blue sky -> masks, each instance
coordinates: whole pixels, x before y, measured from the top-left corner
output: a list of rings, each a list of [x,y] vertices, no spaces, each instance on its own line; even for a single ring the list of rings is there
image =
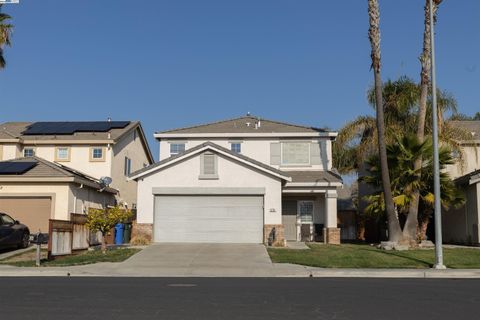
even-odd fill
[[[365,100],[366,90],[372,84],[369,56],[367,0],[328,1],[310,0],[166,0],[127,1],[121,0],[21,0],[20,5],[5,5],[3,10],[12,15],[15,26],[12,48],[6,48],[7,68],[0,72],[1,121],[70,120],[141,119],[155,156],[158,148],[151,135],[156,131],[239,116],[249,111],[262,117],[308,125],[338,128],[358,115],[372,112]],[[480,0],[445,0],[440,9],[437,30],[438,85],[456,95],[461,113],[472,114],[480,110]],[[418,80],[423,24],[423,0],[395,1],[382,0],[381,4],[382,50],[384,79],[407,75]]]

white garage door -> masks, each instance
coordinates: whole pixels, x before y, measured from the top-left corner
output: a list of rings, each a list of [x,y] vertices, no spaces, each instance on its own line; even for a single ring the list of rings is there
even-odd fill
[[[186,242],[209,243],[263,243],[263,196],[155,196],[154,242]]]

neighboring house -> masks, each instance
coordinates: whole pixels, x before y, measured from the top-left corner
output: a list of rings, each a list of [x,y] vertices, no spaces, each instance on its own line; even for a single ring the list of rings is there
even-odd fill
[[[160,142],[160,161],[133,173],[130,177],[138,182],[137,234],[143,233],[157,242],[215,242],[284,244],[285,240],[324,240],[329,243],[340,243],[340,231],[337,225],[337,189],[342,186],[342,179],[332,169],[332,142],[338,133],[320,129],[267,120],[248,115],[243,117],[208,124],[155,133],[155,138]]]
[[[358,223],[357,218],[358,186],[358,182],[354,182],[350,185],[346,185],[338,190],[338,223],[341,230],[341,240],[357,240],[357,225]]]
[[[443,231],[443,235],[445,242],[458,243],[464,243],[480,245],[480,121],[451,121],[450,123],[456,127],[464,129],[472,135],[472,140],[460,142],[463,152],[463,162],[458,161],[455,165],[448,166],[447,171],[455,181],[458,187],[463,191],[466,201],[465,205],[459,208],[452,208],[444,213],[442,219]]]
[[[115,196],[118,190],[102,185],[99,180],[57,163],[51,162],[38,157],[26,157],[13,160],[0,161],[0,212],[7,213],[17,220],[27,225],[32,233],[40,231],[49,232],[49,219],[70,220],[70,213],[85,213],[88,208],[101,208],[115,203]]]
[[[35,156],[57,163],[61,164],[98,179],[102,177],[112,177],[112,182],[110,186],[118,190],[117,202],[125,204],[131,208],[135,208],[136,202],[137,185],[135,181],[127,181],[128,175],[132,172],[152,164],[154,161],[142,128],[138,121],[97,121],[93,122],[11,122],[0,124],[0,161]]]

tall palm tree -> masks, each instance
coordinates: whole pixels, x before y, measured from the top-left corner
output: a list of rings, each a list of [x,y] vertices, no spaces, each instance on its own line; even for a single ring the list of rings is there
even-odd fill
[[[387,153],[390,171],[393,177],[391,182],[394,202],[398,212],[402,216],[402,220],[409,215],[408,211],[413,199],[415,191],[419,193],[419,203],[422,210],[420,215],[421,227],[417,229],[415,235],[416,239],[425,239],[425,233],[432,214],[434,201],[433,180],[433,147],[430,138],[420,143],[415,135],[411,134],[403,137],[398,137],[395,142],[387,145]],[[378,155],[374,155],[367,160],[368,166],[367,170],[368,174],[361,177],[361,181],[372,186],[378,191],[365,197],[369,204],[365,210],[368,215],[384,215],[384,204],[382,195],[379,162]],[[442,205],[446,208],[463,205],[465,200],[448,174],[442,170],[441,177]],[[441,169],[448,165],[453,164],[455,160],[452,156],[451,149],[447,146],[441,146],[439,156]],[[422,158],[421,169],[415,169],[414,165],[418,158]],[[422,171],[422,176],[418,175],[418,171]]]
[[[380,30],[379,26],[380,18],[380,14],[378,0],[368,0],[369,27],[369,38],[371,46],[371,57],[372,63],[371,67],[374,73],[375,96],[376,104],[376,118],[378,142],[378,147],[380,162],[382,180],[382,184],[384,192],[384,199],[388,222],[389,240],[396,242],[401,240],[402,234],[400,224],[396,214],[392,196],[389,173],[386,149],[384,112],[383,107],[383,100],[381,74],[380,36]]]
[[[11,40],[10,42],[12,32],[13,30],[13,25],[7,22],[12,18],[7,14],[1,13],[1,10],[3,5],[1,3],[0,5],[0,69],[1,69],[5,68],[6,64],[5,57],[4,59],[3,53],[3,49],[5,45],[10,46],[11,44]]]
[[[425,16],[424,21],[423,50],[420,57],[421,67],[421,72],[420,95],[418,113],[418,124],[416,134],[417,138],[420,142],[424,142],[425,132],[425,126],[427,110],[427,100],[429,92],[431,67],[431,35],[430,0],[426,0],[425,3],[424,10]],[[403,230],[403,237],[411,241],[415,240],[418,227],[418,217],[419,199],[420,195],[418,189],[413,195],[412,201],[409,208],[409,214]],[[433,3],[433,10],[434,24],[436,21],[436,16],[438,7],[443,0],[435,0]],[[418,158],[415,164],[414,168],[421,177],[421,171],[422,159]]]
[[[383,85],[383,97],[386,129],[385,134],[386,144],[393,143],[397,137],[402,136],[406,133],[416,132],[418,118],[417,114],[420,88],[412,79],[403,76],[394,81],[388,80]],[[373,154],[377,153],[377,130],[375,117],[365,115],[359,117],[348,123],[340,130],[333,149],[335,166],[342,174],[348,174],[361,168],[364,162]],[[452,126],[443,121],[445,113],[457,114],[457,104],[454,96],[445,91],[437,90],[438,109],[441,122],[440,141],[462,156],[459,140],[467,140],[468,136],[466,131]],[[367,93],[368,103],[375,108],[375,88],[372,87]],[[427,100],[427,117],[431,116],[431,103],[430,96]],[[425,134],[431,134],[432,130],[431,122],[425,124]]]

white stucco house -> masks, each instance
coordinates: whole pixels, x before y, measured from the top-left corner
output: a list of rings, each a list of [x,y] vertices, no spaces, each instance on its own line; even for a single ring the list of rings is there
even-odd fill
[[[332,169],[332,142],[338,134],[325,130],[262,119],[248,115],[243,117],[196,126],[154,133],[160,144],[160,161],[131,174],[130,178],[138,182],[137,218],[136,233],[143,233],[155,242],[213,242],[236,243],[267,243],[281,246],[288,240],[325,241],[329,243],[340,243],[340,231],[337,225],[337,189],[342,186],[342,179]]]

